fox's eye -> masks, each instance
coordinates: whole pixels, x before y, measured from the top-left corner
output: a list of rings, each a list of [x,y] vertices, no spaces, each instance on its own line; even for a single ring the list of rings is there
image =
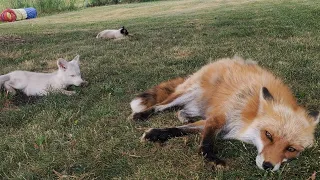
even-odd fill
[[[75,75],[70,75],[71,77],[75,77]]]
[[[272,136],[267,130],[266,133],[265,133],[267,138],[271,141],[273,141]]]
[[[296,150],[296,149],[290,146],[290,147],[287,148],[287,151],[291,152],[295,152]]]

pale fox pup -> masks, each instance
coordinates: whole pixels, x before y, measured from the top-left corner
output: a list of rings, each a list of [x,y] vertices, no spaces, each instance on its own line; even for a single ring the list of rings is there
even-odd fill
[[[40,73],[24,71],[14,71],[4,75],[0,75],[0,87],[3,85],[8,92],[15,94],[16,90],[14,89],[20,90],[28,96],[41,96],[46,95],[50,92],[60,92],[64,94],[69,95],[75,94],[75,91],[68,91],[64,89],[70,85],[78,86],[87,84],[87,82],[82,79],[79,66],[79,55],[77,55],[72,61],[68,62],[64,59],[61,58],[57,60],[58,71],[51,73]]]
[[[219,158],[214,151],[215,147],[214,138],[218,135],[225,139],[236,139],[248,143],[254,144],[257,148],[256,164],[260,169],[277,171],[282,163],[290,159],[297,157],[304,149],[312,146],[314,142],[314,133],[316,126],[319,122],[319,112],[311,113],[307,113],[305,109],[298,105],[290,89],[278,78],[268,71],[260,67],[252,61],[247,61],[236,57],[231,59],[227,58],[208,64],[192,75],[187,78],[177,78],[160,84],[135,97],[130,104],[133,112],[132,119],[147,119],[151,114],[163,111],[171,107],[176,106],[183,107],[178,113],[178,119],[182,122],[189,122],[190,118],[195,117],[202,117],[203,120],[176,127],[164,128],[151,128],[144,133],[141,139],[143,141],[164,142],[171,138],[183,136],[195,133],[202,133],[202,138],[200,148],[203,155],[206,160],[213,163],[214,168],[225,166],[225,162]]]
[[[105,30],[97,34],[96,38],[109,39],[122,39],[129,34],[127,30],[124,26],[118,30]]]

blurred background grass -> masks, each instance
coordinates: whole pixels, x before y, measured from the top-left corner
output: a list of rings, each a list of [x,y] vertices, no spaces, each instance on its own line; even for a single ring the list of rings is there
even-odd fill
[[[83,8],[87,7],[100,6],[115,4],[124,3],[145,2],[152,1],[157,1],[155,0],[0,0],[0,11],[2,11],[7,8],[15,9],[19,8],[32,7],[36,8],[38,12],[38,15],[43,16],[41,15],[51,14],[59,12],[69,11]]]

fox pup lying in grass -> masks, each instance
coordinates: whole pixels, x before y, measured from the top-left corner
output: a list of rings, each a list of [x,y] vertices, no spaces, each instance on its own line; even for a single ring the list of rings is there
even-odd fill
[[[77,55],[72,61],[68,62],[61,58],[57,61],[58,71],[51,73],[40,73],[24,71],[14,71],[4,75],[0,75],[0,87],[3,85],[7,91],[13,94],[16,93],[15,89],[20,90],[28,96],[41,96],[46,95],[50,92],[61,92],[67,95],[71,95],[75,93],[74,91],[70,91],[64,90],[66,88],[70,85],[80,86],[81,85],[86,85],[87,83],[86,81],[82,80],[79,65],[79,55]]]
[[[171,138],[183,136],[196,133],[201,133],[202,137],[200,149],[205,159],[213,164],[213,168],[219,168],[225,166],[225,161],[221,160],[214,151],[215,147],[214,138],[219,134],[225,139],[236,139],[244,142],[253,144],[257,147],[258,153],[256,157],[256,164],[260,169],[276,171],[283,162],[296,157],[306,148],[312,146],[314,139],[314,133],[316,126],[319,122],[319,112],[307,113],[305,109],[298,105],[290,89],[278,78],[268,71],[260,67],[254,61],[247,61],[236,57],[232,59],[224,59],[208,64],[192,75],[187,78],[178,78],[164,82],[150,89],[134,98],[130,104],[133,112],[132,116],[134,120],[141,119],[147,119],[151,114],[163,111],[174,106],[181,106],[182,108],[178,113],[178,118],[182,123],[189,122],[190,118],[200,116],[203,120],[176,127],[162,128],[151,128],[144,133],[141,139],[142,141],[161,142],[165,142]]]
[[[96,38],[107,39],[121,39],[125,38],[125,36],[129,35],[128,31],[126,30],[124,26],[118,30],[105,30],[100,32],[96,37]]]

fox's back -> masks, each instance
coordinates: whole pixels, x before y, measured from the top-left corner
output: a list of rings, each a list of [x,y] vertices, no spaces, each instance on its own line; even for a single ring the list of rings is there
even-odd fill
[[[295,99],[287,86],[283,84],[281,80],[265,69],[262,68],[252,61],[247,61],[240,59],[224,59],[207,65],[193,75],[194,76],[199,76],[197,80],[202,90],[202,96],[201,101],[206,102],[206,107],[207,113],[212,113],[213,110],[215,114],[227,114],[231,112],[238,112],[247,117],[243,118],[248,120],[253,119],[257,112],[259,101],[259,94],[262,87],[266,87],[274,97],[275,101],[281,102],[294,108],[297,106]]]

